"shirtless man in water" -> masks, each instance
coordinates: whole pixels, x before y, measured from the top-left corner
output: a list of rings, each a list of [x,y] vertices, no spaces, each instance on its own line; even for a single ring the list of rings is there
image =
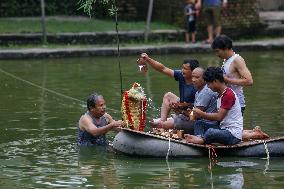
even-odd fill
[[[115,121],[110,115],[106,113],[106,105],[103,96],[96,93],[94,93],[88,97],[87,102],[87,107],[88,111],[83,115],[81,117],[79,121],[78,129],[77,144],[80,146],[106,146],[108,145],[108,141],[106,137],[106,133],[119,127],[123,126],[123,121],[121,120]]]

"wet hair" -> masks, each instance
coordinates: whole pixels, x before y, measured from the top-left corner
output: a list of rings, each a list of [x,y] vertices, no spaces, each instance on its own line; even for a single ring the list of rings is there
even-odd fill
[[[217,36],[214,40],[211,45],[212,49],[221,49],[223,50],[228,49],[232,49],[233,45],[232,46],[232,41],[228,36],[224,35],[221,35]]]
[[[192,72],[195,68],[199,67],[199,62],[195,59],[185,59],[183,63],[184,64],[188,64]]]
[[[203,80],[204,78],[205,82],[209,82],[210,83],[216,80],[217,80],[223,83],[225,82],[224,80],[223,73],[222,69],[219,67],[208,67],[205,71],[203,75]]]
[[[96,103],[99,98],[103,98],[103,96],[97,93],[94,93],[90,95],[87,100],[87,108],[90,112],[90,109],[95,107],[96,105]]]

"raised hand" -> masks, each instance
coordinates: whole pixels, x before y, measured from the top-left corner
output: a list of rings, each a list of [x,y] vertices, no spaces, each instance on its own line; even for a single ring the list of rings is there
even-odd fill
[[[148,70],[146,62],[146,57],[147,57],[149,56],[145,53],[142,53],[140,57],[140,58],[137,59],[137,63],[139,68],[139,71],[143,73],[146,73]]]

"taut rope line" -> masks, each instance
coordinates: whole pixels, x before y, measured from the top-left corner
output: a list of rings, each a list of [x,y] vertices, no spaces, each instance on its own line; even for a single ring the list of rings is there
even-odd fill
[[[68,99],[76,101],[82,103],[84,103],[84,101],[68,96],[60,93],[53,90],[49,89],[46,88],[36,84],[24,79],[17,76],[8,72],[7,72],[4,70],[0,68],[0,71],[5,74],[13,78],[28,84],[37,88],[45,90],[49,92],[65,98]]]
[[[47,88],[41,86],[24,79],[8,72],[0,68],[0,72],[2,72],[2,73],[15,79],[23,82],[32,86],[49,92],[50,93],[57,95],[64,98],[78,102],[82,104],[85,104],[85,102],[81,100],[77,99],[73,97],[68,96],[63,94]],[[117,110],[109,108],[106,108],[114,112],[117,112]]]

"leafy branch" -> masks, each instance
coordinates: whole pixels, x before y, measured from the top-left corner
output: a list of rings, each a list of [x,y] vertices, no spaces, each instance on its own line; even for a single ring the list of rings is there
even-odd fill
[[[115,0],[79,0],[78,3],[81,6],[77,9],[83,9],[84,12],[90,16],[91,16],[91,11],[92,11],[94,6],[97,1],[102,4],[105,5],[109,5],[110,3],[111,7],[112,8],[108,9],[110,16],[112,16],[116,14],[118,10],[115,4]]]

